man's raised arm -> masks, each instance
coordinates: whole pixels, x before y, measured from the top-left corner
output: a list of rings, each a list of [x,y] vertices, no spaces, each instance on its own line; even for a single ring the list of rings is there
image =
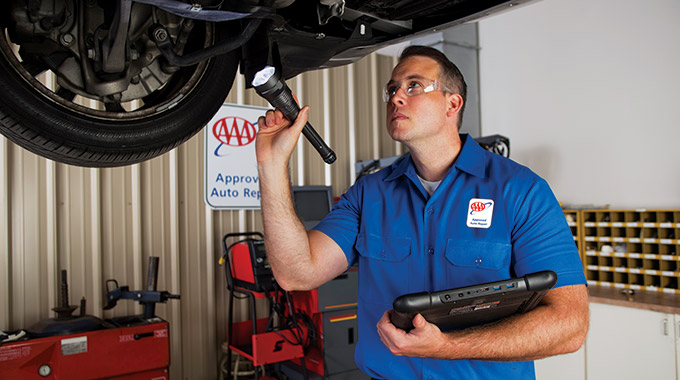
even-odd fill
[[[258,120],[259,129],[256,142],[256,148],[261,197],[261,205],[267,254],[274,276],[281,287],[287,290],[306,290],[315,288],[343,273],[347,268],[347,259],[338,245],[326,235],[317,231],[307,232],[296,214],[292,199],[290,180],[288,170],[288,162],[307,120],[309,107],[304,107],[300,112],[296,121],[292,124],[278,111],[267,111],[266,115]]]

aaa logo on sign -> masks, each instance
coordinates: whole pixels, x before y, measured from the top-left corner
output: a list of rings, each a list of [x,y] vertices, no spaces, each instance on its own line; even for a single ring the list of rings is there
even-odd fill
[[[247,145],[253,142],[257,134],[255,126],[249,121],[239,117],[230,116],[218,120],[213,126],[213,134],[217,140],[223,144],[236,147]]]

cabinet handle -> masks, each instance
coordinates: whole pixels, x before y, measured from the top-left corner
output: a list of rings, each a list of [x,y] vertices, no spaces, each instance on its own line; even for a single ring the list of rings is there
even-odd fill
[[[664,336],[668,336],[668,319],[664,319],[663,322],[663,332]]]

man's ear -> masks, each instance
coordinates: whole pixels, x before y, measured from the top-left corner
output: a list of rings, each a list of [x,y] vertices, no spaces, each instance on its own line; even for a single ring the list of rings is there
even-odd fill
[[[447,105],[447,116],[451,117],[458,113],[462,108],[463,106],[463,102],[464,102],[462,98],[459,94],[449,94],[447,97],[448,104]]]

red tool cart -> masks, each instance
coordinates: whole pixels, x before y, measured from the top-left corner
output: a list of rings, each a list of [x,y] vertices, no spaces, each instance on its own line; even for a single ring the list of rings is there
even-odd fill
[[[263,236],[260,232],[248,232],[244,233],[230,233],[223,237],[223,255],[219,263],[225,265],[225,273],[229,292],[228,341],[227,364],[231,369],[231,352],[236,352],[252,361],[254,367],[296,359],[304,360],[304,343],[307,333],[304,327],[299,325],[295,319],[286,318],[283,310],[286,306],[292,310],[290,297],[287,292],[279,290],[266,258]],[[234,300],[238,299],[237,295],[248,297],[252,320],[234,323],[233,318]],[[269,299],[270,312],[267,317],[257,319],[256,299]],[[252,236],[227,246],[227,240],[246,236]],[[254,374],[255,379],[260,378],[257,369]],[[277,315],[279,322],[275,322]]]

